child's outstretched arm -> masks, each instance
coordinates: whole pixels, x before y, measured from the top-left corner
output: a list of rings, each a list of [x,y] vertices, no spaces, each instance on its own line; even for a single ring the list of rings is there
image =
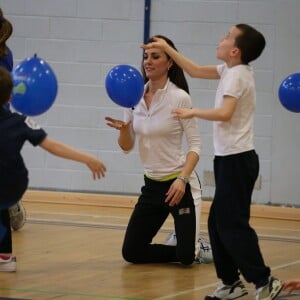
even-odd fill
[[[217,66],[213,65],[202,66],[197,64],[180,53],[170,46],[164,39],[160,38],[154,37],[154,42],[142,45],[141,47],[146,50],[147,49],[156,48],[161,50],[168,54],[176,63],[179,66],[192,77],[196,78],[213,79],[219,79],[220,77],[217,71]]]
[[[72,160],[86,164],[88,168],[92,171],[94,179],[99,179],[105,176],[106,167],[102,162],[95,157],[91,155],[84,152],[79,151],[63,143],[47,137],[38,145],[50,153],[56,156],[67,159]]]
[[[231,119],[236,107],[237,103],[237,99],[233,97],[229,96],[225,96],[224,99],[222,106],[214,108],[207,109],[195,108],[190,109],[188,108],[177,108],[172,110],[172,112],[174,116],[182,119],[186,119],[195,117],[211,121],[223,121],[225,122],[230,120]]]

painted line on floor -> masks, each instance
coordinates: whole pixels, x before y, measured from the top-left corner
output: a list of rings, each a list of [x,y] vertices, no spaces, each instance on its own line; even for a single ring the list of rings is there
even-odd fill
[[[275,270],[276,270],[284,268],[291,266],[293,266],[299,264],[300,264],[300,260],[298,260],[296,261],[284,264],[279,265],[272,268],[270,269]]]
[[[61,291],[41,290],[30,289],[14,288],[0,288],[0,291],[13,291],[21,293],[25,293],[44,294],[62,296],[75,296],[89,298],[110,299],[129,300],[145,300],[142,298],[123,297],[104,295],[95,294],[83,293],[69,292]]]
[[[105,223],[91,222],[68,221],[64,221],[57,219],[42,219],[30,218],[26,221],[31,224],[38,224],[53,225],[68,226],[83,227],[100,228],[113,229],[122,230],[126,229],[127,225]],[[300,237],[294,236],[271,235],[262,234],[258,234],[260,240],[281,241],[295,243],[300,243]],[[163,232],[168,232],[166,233],[172,232],[173,228],[161,228],[160,231]],[[201,234],[208,235],[206,230],[206,232],[201,231]]]

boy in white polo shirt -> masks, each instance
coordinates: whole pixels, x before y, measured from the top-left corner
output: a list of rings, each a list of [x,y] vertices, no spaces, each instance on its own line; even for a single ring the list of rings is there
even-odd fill
[[[255,300],[270,300],[275,299],[282,289],[282,283],[277,279],[270,276],[270,268],[265,265],[259,246],[257,235],[249,224],[251,199],[253,188],[259,172],[259,162],[258,157],[254,149],[253,124],[256,96],[253,71],[249,63],[259,57],[265,46],[265,40],[262,34],[252,27],[246,24],[237,24],[231,28],[228,34],[221,39],[217,49],[217,58],[225,62],[224,64],[203,66],[198,65],[172,49],[162,39],[156,39],[151,44],[141,46],[146,49],[153,48],[158,48],[168,53],[178,65],[182,67],[190,76],[208,79],[219,79],[220,81],[217,89],[214,108],[208,109],[194,108],[190,109],[180,108],[173,110],[174,116],[185,119],[196,117],[207,120],[214,121],[213,127],[215,155],[214,162],[214,169],[216,185],[215,195],[211,208],[208,223],[209,233],[217,275],[223,281],[212,295],[206,296],[206,300],[236,299],[248,293],[244,285],[240,280],[239,276],[240,272],[247,281],[255,284],[256,290]]]

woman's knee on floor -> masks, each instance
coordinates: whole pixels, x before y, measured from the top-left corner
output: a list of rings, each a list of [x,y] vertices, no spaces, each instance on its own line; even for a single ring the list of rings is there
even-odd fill
[[[139,263],[143,254],[144,251],[137,246],[138,245],[133,245],[123,244],[122,251],[122,255],[125,261],[132,263]]]
[[[176,254],[178,255],[178,259],[180,263],[187,266],[193,264],[193,263],[195,259],[195,253],[194,248],[192,252],[191,250],[190,253],[189,253],[185,251],[184,252],[180,254],[181,253]]]

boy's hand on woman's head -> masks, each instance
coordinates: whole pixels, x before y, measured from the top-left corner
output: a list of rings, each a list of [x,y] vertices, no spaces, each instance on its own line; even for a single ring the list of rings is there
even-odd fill
[[[145,44],[141,45],[141,49],[142,48],[145,50],[155,48],[159,49],[164,51],[168,45],[166,41],[164,39],[156,37],[153,37],[153,40],[155,41]]]

